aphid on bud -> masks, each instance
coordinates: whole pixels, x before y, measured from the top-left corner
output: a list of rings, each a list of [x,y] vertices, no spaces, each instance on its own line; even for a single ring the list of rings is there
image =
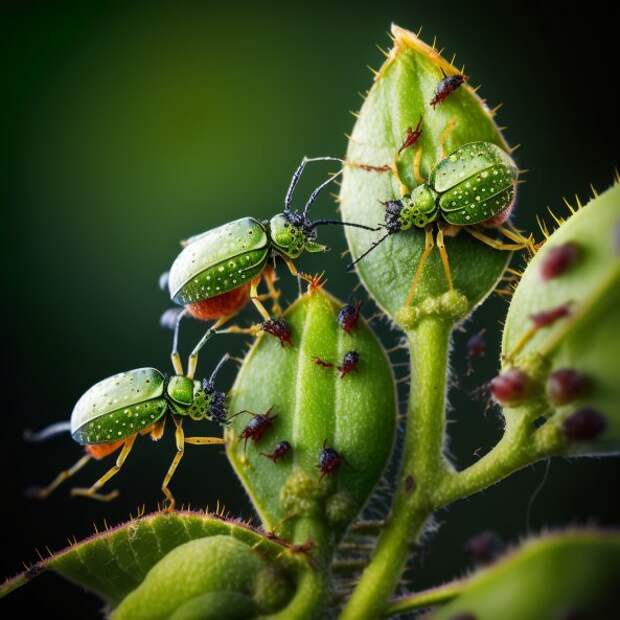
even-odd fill
[[[418,122],[415,128],[409,127],[406,133],[405,139],[398,151],[398,155],[404,150],[411,147],[416,144],[422,134],[422,130],[421,128],[422,116]]]
[[[283,319],[270,319],[261,323],[261,329],[266,332],[278,338],[282,347],[287,345],[292,346],[291,331],[287,322]]]
[[[589,384],[588,378],[583,374],[573,369],[567,368],[562,368],[551,373],[547,381],[546,391],[548,399],[556,406],[564,405],[577,399],[586,392]]]
[[[359,320],[361,303],[362,302],[356,301],[353,303],[348,303],[342,307],[338,314],[337,319],[338,323],[344,331],[348,334],[355,328]]]
[[[330,362],[328,362],[319,357],[315,357],[313,360],[315,364],[324,368],[333,368],[334,364]]]
[[[538,328],[549,326],[556,322],[556,321],[569,315],[572,302],[569,302],[560,306],[533,314],[530,317],[535,327]]]
[[[484,531],[470,539],[465,546],[465,549],[469,554],[472,560],[478,565],[482,566],[490,564],[497,559],[504,549],[504,545],[500,537],[494,531]]]
[[[285,456],[289,453],[292,448],[288,441],[284,440],[284,441],[279,442],[271,453],[260,453],[264,456],[276,463]]]
[[[341,378],[353,371],[356,371],[359,363],[359,354],[355,351],[348,351],[343,357],[342,363],[338,368]]]
[[[523,371],[518,368],[512,368],[493,378],[489,384],[489,390],[491,395],[495,401],[502,405],[515,404],[523,400],[527,393],[529,382],[529,377]]]
[[[256,443],[261,440],[264,434],[272,427],[274,419],[277,418],[277,415],[271,415],[272,407],[265,414],[258,414],[248,411],[243,411],[238,413],[248,413],[253,416],[251,420],[242,431],[239,437],[244,440],[244,450],[247,445],[248,438],[249,439]]]
[[[574,412],[564,419],[562,424],[565,435],[570,441],[588,441],[592,440],[601,434],[606,429],[606,422],[605,418],[601,413],[591,407],[586,407]]]
[[[558,277],[568,270],[576,261],[578,257],[578,246],[573,242],[568,242],[564,244],[552,247],[546,250],[544,257],[540,266],[540,272],[542,279],[546,281]]]
[[[320,480],[326,475],[329,475],[335,472],[340,466],[344,460],[343,456],[333,448],[327,447],[327,440],[324,440],[323,447],[320,453],[318,466],[321,473]]]
[[[430,101],[430,105],[434,108],[446,99],[466,81],[468,80],[468,76],[461,74],[447,76],[442,68],[443,77],[437,85],[433,99]]]
[[[466,344],[467,350],[467,355],[468,367],[467,374],[471,374],[473,372],[472,361],[484,357],[486,353],[486,342],[485,337],[486,329],[482,329],[468,339]]]

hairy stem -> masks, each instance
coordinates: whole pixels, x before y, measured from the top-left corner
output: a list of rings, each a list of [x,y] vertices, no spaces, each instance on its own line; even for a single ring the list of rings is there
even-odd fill
[[[432,606],[449,601],[461,593],[467,584],[467,581],[455,581],[427,590],[400,597],[392,600],[385,609],[384,616],[392,616]]]
[[[410,547],[417,539],[428,517],[433,509],[433,494],[440,480],[448,475],[448,469],[442,454],[445,420],[445,403],[448,342],[451,329],[450,323],[444,319],[434,316],[423,319],[408,335],[411,360],[411,380],[409,404],[404,443],[404,452],[399,481],[391,513],[378,540],[374,555],[342,613],[341,620],[358,620],[376,618],[382,614],[389,598],[400,580],[410,553]]]

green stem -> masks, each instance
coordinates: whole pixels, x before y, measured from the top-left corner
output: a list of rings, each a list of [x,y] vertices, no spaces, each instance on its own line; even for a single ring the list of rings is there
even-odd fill
[[[399,481],[391,513],[378,540],[374,555],[342,613],[341,620],[353,620],[374,619],[381,615],[389,598],[400,580],[410,553],[410,545],[415,542],[433,508],[433,494],[440,480],[449,474],[442,454],[445,423],[445,404],[448,346],[451,324],[443,318],[432,316],[422,320],[408,336],[411,360],[411,378],[409,406],[404,442],[404,452]]]
[[[329,535],[322,521],[309,517],[296,522],[293,543],[298,544],[303,544],[310,540],[314,542],[314,547],[311,553],[311,560],[305,568],[299,573],[296,592],[291,602],[280,612],[263,617],[263,620],[308,620],[322,617],[327,599],[327,567],[331,558],[332,550],[329,540]]]
[[[400,597],[392,600],[388,605],[384,613],[385,616],[391,616],[429,607],[437,604],[446,602],[458,596],[464,589],[468,582],[463,580],[461,581],[455,581],[427,590]]]

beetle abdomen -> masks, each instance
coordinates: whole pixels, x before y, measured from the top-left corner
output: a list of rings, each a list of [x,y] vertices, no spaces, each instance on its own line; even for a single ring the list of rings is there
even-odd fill
[[[192,243],[186,246],[176,259],[171,267],[168,281],[171,298],[177,303],[183,305],[221,294],[249,280],[254,274],[247,276],[246,270],[251,271],[260,264],[262,268],[267,256],[270,243],[267,232],[262,224],[253,218],[243,218],[223,225],[192,238]]]
[[[225,293],[187,305],[187,309],[194,318],[201,320],[214,320],[234,313],[242,309],[247,303],[249,299],[249,294],[250,284],[246,283],[240,287],[231,290]]]
[[[218,296],[233,290],[249,282],[263,271],[269,254],[267,248],[248,252],[215,265],[198,274],[194,277],[181,288],[173,299],[177,303],[181,305],[188,305]]]
[[[129,406],[105,414],[83,425],[73,433],[73,439],[82,445],[107,444],[122,440],[152,425],[160,419],[166,411],[168,404],[164,398],[158,398]]]
[[[113,453],[120,448],[123,444],[125,440],[121,440],[110,443],[104,444],[94,444],[86,445],[85,449],[88,454],[97,460],[99,460]]]
[[[480,223],[490,219],[510,207],[514,199],[514,180],[509,171],[505,166],[496,165],[484,170],[462,182],[441,195],[439,201],[439,206],[444,220],[451,224],[462,225],[470,225]]]

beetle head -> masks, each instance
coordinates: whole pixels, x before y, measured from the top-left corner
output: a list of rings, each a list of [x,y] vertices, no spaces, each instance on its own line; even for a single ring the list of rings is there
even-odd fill
[[[304,251],[313,252],[319,252],[326,251],[326,247],[316,242],[316,232],[312,223],[307,217],[300,213],[289,211],[278,214],[271,219],[269,225],[272,240],[277,250],[289,258],[294,259],[298,258]]]

